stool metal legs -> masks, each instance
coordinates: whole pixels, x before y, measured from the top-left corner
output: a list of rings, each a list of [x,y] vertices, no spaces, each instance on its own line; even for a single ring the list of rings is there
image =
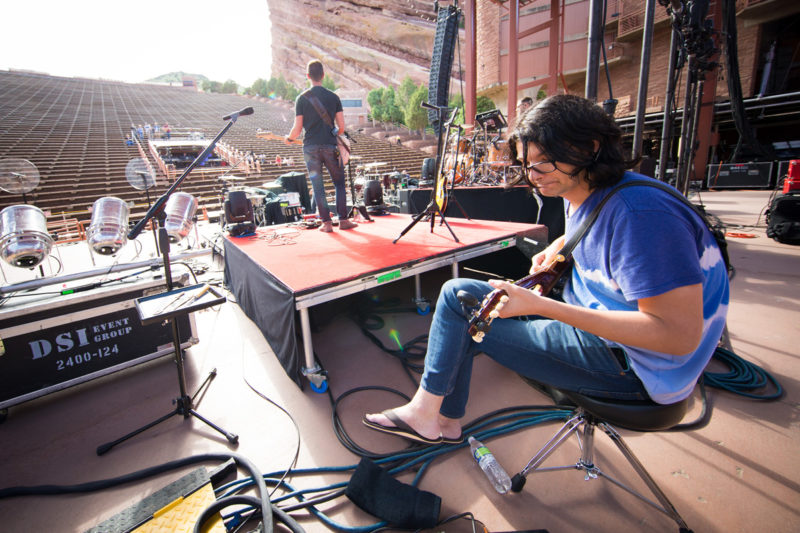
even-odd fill
[[[571,418],[567,420],[550,440],[541,448],[521,471],[512,478],[512,491],[520,492],[525,485],[526,477],[529,473],[576,469],[584,472],[586,481],[602,477],[665,514],[677,523],[681,532],[691,531],[670,501],[625,443],[617,431],[608,423],[598,420],[579,408]],[[595,425],[603,430],[615,444],[661,504],[655,502],[610,476],[594,464],[594,431]],[[540,467],[542,463],[573,434],[577,436],[582,455],[574,465],[547,467]],[[581,427],[583,435],[581,439]]]

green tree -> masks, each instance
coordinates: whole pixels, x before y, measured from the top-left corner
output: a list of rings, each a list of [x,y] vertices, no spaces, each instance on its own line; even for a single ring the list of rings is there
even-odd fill
[[[399,106],[405,111],[410,102],[412,95],[416,92],[418,88],[411,78],[410,76],[406,76],[402,81],[397,91],[396,99]]]
[[[281,73],[276,81],[275,86],[275,92],[277,96],[281,98],[285,98],[288,87],[288,83]]]
[[[294,101],[301,92],[298,88],[291,84],[289,84],[286,93],[285,99],[289,101]]]
[[[497,108],[496,104],[489,98],[485,96],[478,96],[476,100],[476,114],[477,114],[492,110]]]
[[[384,89],[382,96],[381,102],[383,113],[383,121],[394,123],[404,123],[404,112],[397,103],[397,96],[394,87],[388,87]]]
[[[422,83],[410,97],[405,112],[405,123],[410,130],[422,131],[423,140],[425,137],[425,129],[428,124],[428,117],[427,110],[420,105],[428,99],[428,88]]]
[[[250,87],[245,90],[246,94],[254,95],[267,96],[269,92],[267,88],[267,81],[261,78],[257,78]]]
[[[203,83],[202,88],[204,92],[217,93],[222,93],[222,83],[217,81],[209,80],[204,80]]]
[[[333,80],[330,76],[326,74],[323,79],[322,84],[323,87],[331,91],[335,91],[337,87],[336,86],[335,82]]]
[[[370,108],[370,115],[373,121],[383,121],[383,112],[381,103],[383,96],[384,88],[378,88],[370,91],[367,95],[367,101]]]
[[[234,80],[228,80],[222,84],[220,92],[224,94],[234,94],[238,93],[238,85]]]

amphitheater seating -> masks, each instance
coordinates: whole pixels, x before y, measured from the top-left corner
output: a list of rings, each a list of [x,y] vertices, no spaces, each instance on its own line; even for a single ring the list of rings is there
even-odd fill
[[[49,221],[68,220],[70,224],[87,224],[91,217],[90,208],[96,199],[106,196],[116,196],[132,204],[131,219],[142,216],[148,207],[147,194],[130,186],[125,177],[126,164],[133,158],[147,157],[157,173],[156,186],[148,191],[151,201],[163,194],[182,172],[171,170],[156,160],[145,140],[128,144],[126,138],[136,126],[148,124],[170,125],[172,138],[191,132],[199,132],[207,139],[213,139],[226,124],[221,117],[246,106],[254,106],[255,114],[241,117],[220,141],[217,152],[237,167],[195,168],[182,183],[181,190],[193,194],[206,210],[219,210],[221,203],[221,173],[245,178],[236,185],[260,186],[290,171],[305,171],[301,146],[287,146],[281,142],[257,138],[257,130],[267,130],[279,135],[287,133],[293,121],[292,108],[262,98],[200,93],[188,88],[76,78],[64,78],[26,72],[0,71],[0,159],[19,158],[33,162],[40,174],[40,184],[24,198],[49,214]],[[358,164],[385,162],[380,171],[398,170],[418,179],[426,153],[355,132],[354,155],[359,155]],[[0,209],[23,203],[23,195],[0,191]],[[294,160],[294,167],[274,165],[276,155]],[[250,152],[259,163],[247,164],[246,155]],[[333,187],[327,178],[326,189],[332,193]]]

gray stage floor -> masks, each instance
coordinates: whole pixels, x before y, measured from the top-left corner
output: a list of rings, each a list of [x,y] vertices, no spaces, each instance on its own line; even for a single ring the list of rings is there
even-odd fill
[[[360,459],[340,443],[333,429],[330,396],[299,388],[285,374],[262,336],[231,298],[227,303],[195,313],[199,341],[186,355],[187,388],[192,392],[214,367],[218,375],[199,399],[198,412],[239,436],[238,448],[198,420],[175,416],[98,457],[96,447],[171,411],[178,387],[175,364],[166,357],[12,407],[0,429],[3,455],[0,486],[80,483],[117,476],[192,455],[233,451],[250,459],[263,472],[282,471],[294,463],[301,469],[353,465]],[[728,238],[731,258],[736,269],[728,325],[732,347],[738,355],[770,371],[786,390],[782,399],[766,403],[709,388],[714,414],[706,427],[686,432],[639,433],[622,430],[622,435],[695,532],[792,532],[800,530],[799,394],[797,353],[800,342],[800,247],[780,244],[766,237],[763,213],[770,191],[714,191],[701,194],[708,210],[730,224],[729,231],[754,235]],[[582,473],[571,471],[533,474],[520,494],[499,495],[493,491],[463,446],[434,460],[419,486],[442,497],[441,519],[467,511],[493,532],[544,528],[553,533],[677,530],[668,518],[604,480],[584,481]],[[354,306],[351,300],[327,304],[315,314],[314,348],[329,376],[330,391],[335,398],[355,387],[387,386],[411,395],[416,387],[397,359],[382,351],[363,334],[352,313]],[[132,505],[192,469],[188,468],[92,494],[24,497],[0,500],[0,531],[84,531]],[[514,374],[483,356],[477,358],[467,420],[508,406],[549,404],[549,400]],[[358,445],[380,453],[404,448],[403,441],[362,427],[361,415],[393,406],[400,400],[392,393],[376,390],[351,394],[337,406],[342,425]],[[509,472],[517,472],[558,426],[552,421],[486,442]],[[428,332],[429,317],[410,312],[382,313],[383,327],[370,331],[387,346]],[[606,436],[597,434],[597,465],[640,489],[641,485]],[[377,522],[343,497],[320,506],[334,521],[351,528]],[[406,307],[412,307],[413,283],[409,279],[371,292],[372,301],[396,298]],[[349,472],[290,476],[293,486],[313,489],[349,479]],[[555,452],[548,465],[573,464],[578,458],[578,446],[572,441]],[[433,300],[449,268],[423,275],[423,294]],[[307,532],[329,531],[333,528],[302,511],[295,514]],[[431,531],[473,531],[470,521],[459,520]],[[222,279],[218,261],[201,279]],[[699,415],[701,405],[696,400],[687,421]],[[205,226],[202,233],[212,234],[213,226]],[[409,483],[413,472],[399,478]],[[352,231],[370,231],[367,224]],[[413,231],[429,231],[423,224]]]

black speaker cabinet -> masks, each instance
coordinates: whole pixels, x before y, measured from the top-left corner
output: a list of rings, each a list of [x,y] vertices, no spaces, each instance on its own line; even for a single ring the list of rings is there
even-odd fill
[[[708,166],[707,185],[708,189],[771,189],[775,186],[772,161],[753,163],[713,164]]]

